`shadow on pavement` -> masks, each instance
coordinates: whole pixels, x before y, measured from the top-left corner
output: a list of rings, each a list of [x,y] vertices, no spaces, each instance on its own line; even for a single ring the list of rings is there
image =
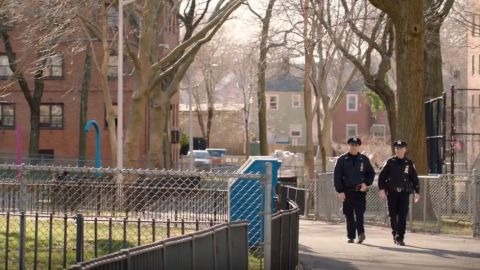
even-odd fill
[[[355,270],[359,269],[349,262],[347,262],[330,258],[321,256],[313,251],[308,247],[304,246],[300,244],[299,247],[299,257],[301,257],[301,262],[303,269],[308,270],[327,270],[334,269]]]
[[[394,246],[394,247],[381,246],[364,243],[363,245],[371,247],[378,248],[384,250],[409,253],[428,254],[440,257],[447,258],[450,256],[462,257],[471,258],[480,258],[480,253],[471,252],[465,251],[457,251],[440,249],[420,247],[411,245],[407,245],[403,247],[398,247]]]

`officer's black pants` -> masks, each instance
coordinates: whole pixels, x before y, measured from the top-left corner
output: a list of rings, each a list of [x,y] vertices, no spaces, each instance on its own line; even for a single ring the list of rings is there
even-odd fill
[[[405,233],[406,227],[406,223],[409,207],[409,201],[410,193],[406,192],[389,191],[387,195],[388,209],[392,231],[392,233],[397,240],[401,240],[403,241]]]
[[[344,193],[346,197],[343,203],[343,212],[346,218],[347,231],[347,235],[348,239],[356,239],[356,233],[359,235],[364,233],[364,215],[366,208],[366,192],[348,191]]]

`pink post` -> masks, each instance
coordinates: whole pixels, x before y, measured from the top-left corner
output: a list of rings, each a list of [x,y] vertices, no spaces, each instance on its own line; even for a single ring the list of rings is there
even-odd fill
[[[22,129],[21,127],[17,125],[16,134],[16,165],[20,165],[22,162],[22,158],[23,144],[22,146],[23,138]]]

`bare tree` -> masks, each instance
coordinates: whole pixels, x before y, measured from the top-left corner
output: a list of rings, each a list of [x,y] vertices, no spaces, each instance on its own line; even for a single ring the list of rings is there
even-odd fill
[[[102,91],[106,112],[106,118],[108,125],[108,130],[110,147],[112,160],[112,164],[116,164],[117,141],[116,130],[116,122],[115,120],[117,116],[113,106],[113,102],[109,83],[110,71],[109,69],[111,54],[116,44],[115,40],[116,34],[109,21],[109,12],[116,9],[112,1],[106,0],[102,0],[97,5],[93,5],[94,9],[99,11],[97,15],[96,13],[91,14],[91,18],[88,18],[80,13],[78,15],[81,20],[85,35],[88,39],[94,65],[96,70],[99,75],[100,87]],[[97,53],[97,43],[100,42],[100,54]],[[118,62],[121,57],[117,57]]]
[[[423,15],[424,1],[420,0],[389,1],[377,0],[368,0],[375,6],[387,14],[392,21],[395,28],[395,49],[397,65],[397,85],[398,111],[398,122],[397,137],[408,141],[412,159],[416,162],[417,169],[420,174],[427,173],[427,161],[426,154],[425,129],[424,106],[423,102],[424,92],[424,45],[425,23]]]
[[[52,62],[53,57],[57,54],[56,49],[61,46],[66,47],[65,41],[75,33],[79,33],[75,26],[75,14],[79,7],[77,1],[47,0],[38,0],[34,5],[29,1],[21,1],[3,0],[0,12],[0,34],[12,73],[11,79],[17,81],[30,109],[30,131],[29,154],[32,158],[36,158],[39,151],[40,125],[40,107],[44,89],[44,78],[50,75],[48,69]],[[16,38],[19,42],[15,43],[9,35],[14,30]],[[76,46],[77,42],[69,42],[69,46]]]
[[[127,52],[135,68],[134,75],[137,79],[137,86],[134,90],[131,112],[126,137],[126,162],[128,167],[134,167],[138,159],[139,153],[139,141],[145,119],[145,106],[148,102],[150,109],[150,127],[149,162],[152,167],[163,168],[169,168],[171,164],[169,134],[170,98],[178,92],[178,86],[186,71],[193,61],[195,56],[203,45],[209,42],[234,10],[242,4],[243,0],[222,0],[217,2],[213,9],[209,9],[212,0],[208,0],[199,4],[194,1],[187,1],[180,11],[179,1],[169,1],[165,4],[168,8],[166,14],[177,14],[184,26],[185,32],[181,43],[166,54],[160,54],[154,48],[161,35],[153,31],[157,22],[158,14],[153,15],[151,11],[159,4],[157,0],[145,0],[143,6],[137,5],[131,15],[134,19],[137,35],[139,39],[138,44],[128,44]]]
[[[250,153],[250,118],[252,102],[254,97],[254,83],[256,75],[255,64],[255,50],[244,44],[236,45],[235,55],[233,58],[233,71],[236,76],[236,86],[240,91],[241,99],[243,106],[242,110],[243,114],[243,123],[245,138],[245,155],[248,157]]]
[[[362,75],[366,86],[374,92],[380,97],[386,108],[389,122],[391,141],[396,138],[397,117],[395,91],[389,83],[387,79],[391,66],[394,44],[393,26],[391,22],[384,13],[373,10],[366,5],[366,1],[357,6],[353,5],[349,6],[346,0],[341,0],[341,5],[343,9],[342,14],[346,14],[344,21],[349,27],[350,31],[362,42],[357,46],[358,50],[365,52],[363,53],[355,53],[347,48],[339,42],[337,35],[333,30],[335,25],[339,22],[332,21],[332,17],[336,17],[339,15],[331,14],[329,3],[326,8],[327,19],[323,20],[323,24],[330,37],[334,40],[337,47]]]
[[[267,132],[267,116],[266,111],[265,90],[265,86],[267,63],[267,54],[274,44],[269,44],[270,35],[269,33],[273,10],[276,0],[269,0],[265,11],[265,15],[263,16],[258,13],[249,5],[250,11],[260,20],[262,27],[260,38],[259,56],[258,65],[258,79],[257,84],[258,90],[257,94],[258,110],[258,120],[259,126],[258,130],[259,134],[260,148],[261,155],[269,155]]]
[[[424,0],[425,26],[425,45],[424,49],[425,61],[425,99],[441,96],[444,90],[443,82],[442,67],[443,63],[442,58],[440,34],[440,30],[446,18],[454,4],[454,0]]]
[[[230,68],[229,63],[227,46],[228,42],[224,34],[220,33],[216,38],[207,44],[204,45],[197,55],[196,59],[192,67],[199,73],[200,81],[197,87],[193,88],[193,95],[198,121],[202,135],[206,140],[208,145],[209,145],[212,126],[214,115],[214,106],[217,100],[217,86],[227,74]],[[202,104],[206,104],[207,115],[206,124],[205,123],[202,112],[203,108]]]

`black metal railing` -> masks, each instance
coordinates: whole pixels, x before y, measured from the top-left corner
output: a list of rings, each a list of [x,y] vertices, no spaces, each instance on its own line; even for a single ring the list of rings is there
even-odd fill
[[[248,269],[248,256],[247,223],[243,222],[237,222],[218,225],[208,229],[187,235],[168,239],[151,244],[119,251],[93,260],[87,261],[71,266],[71,270],[101,270],[105,269],[112,270],[155,269],[194,269],[194,266],[201,266],[201,269],[212,269],[243,270]]]

